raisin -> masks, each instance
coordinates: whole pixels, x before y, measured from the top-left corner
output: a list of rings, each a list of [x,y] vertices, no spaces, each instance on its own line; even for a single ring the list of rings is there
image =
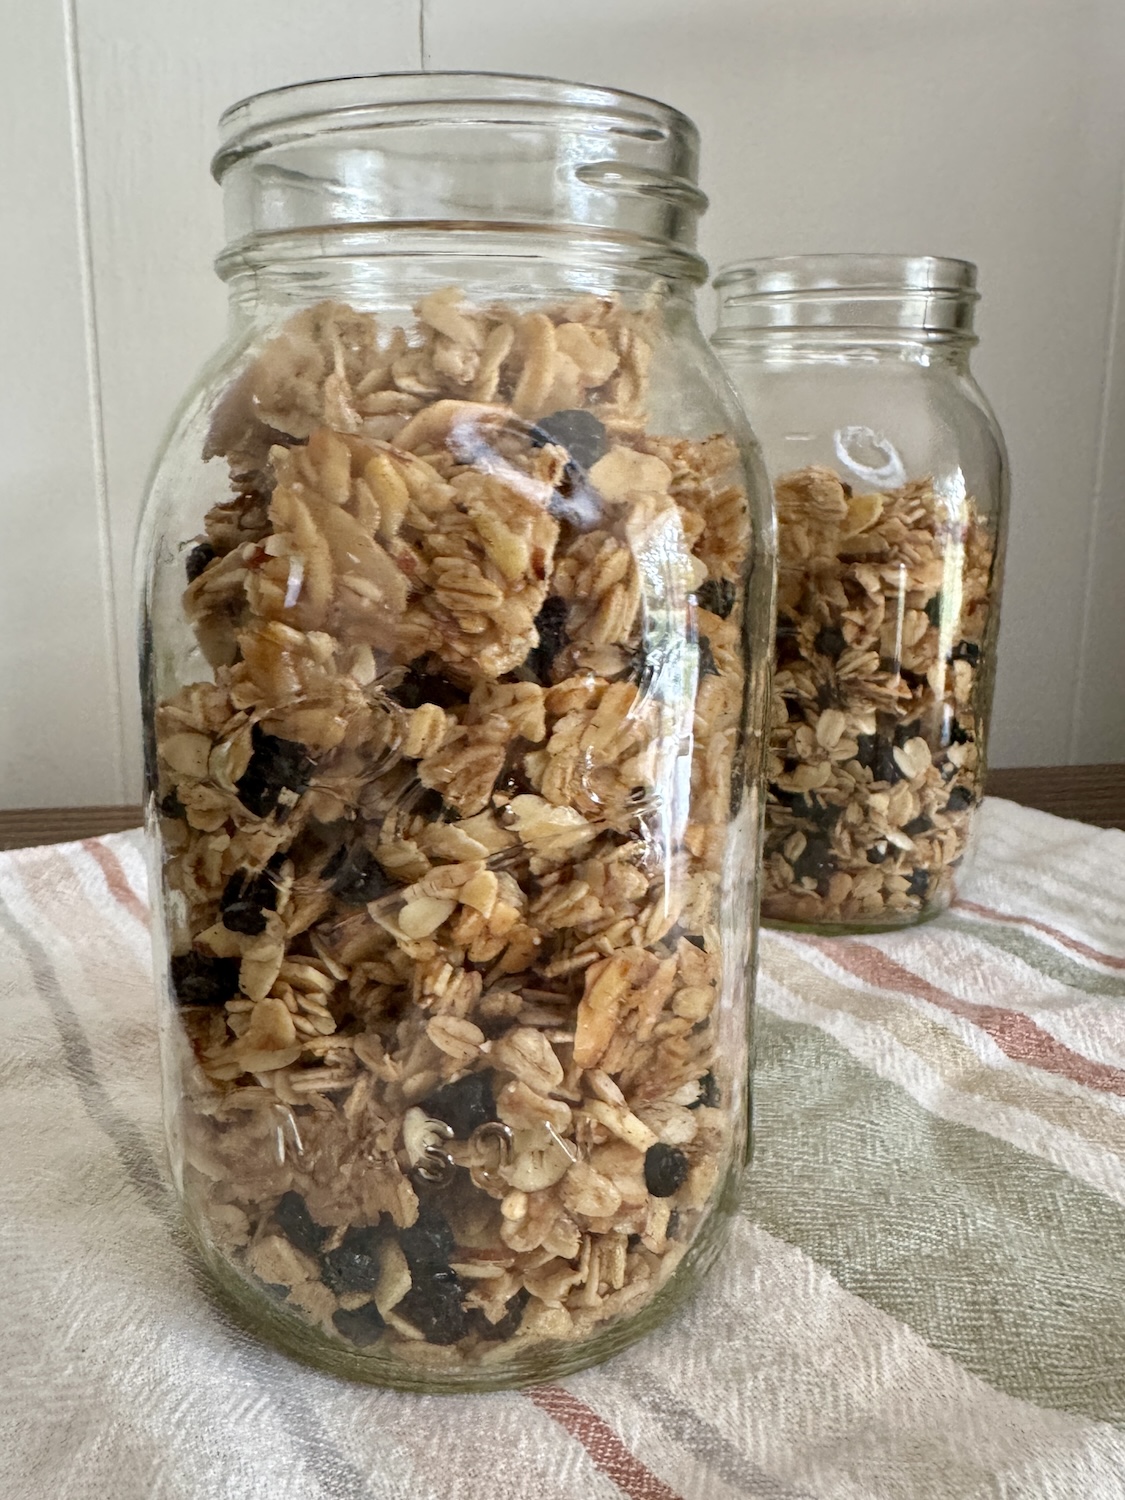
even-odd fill
[[[646,1152],[644,1164],[644,1176],[648,1192],[656,1197],[670,1197],[682,1186],[688,1175],[689,1163],[685,1154],[677,1148],[658,1141]]]
[[[804,850],[794,863],[794,876],[797,881],[810,878],[818,881],[830,873],[832,869],[832,859],[829,840],[825,834],[814,833],[807,836]]]
[[[303,1199],[299,1193],[291,1190],[286,1192],[279,1201],[273,1212],[274,1221],[288,1240],[299,1250],[312,1255],[317,1254],[329,1231],[313,1220]]]
[[[333,1313],[332,1321],[339,1333],[350,1342],[360,1347],[370,1346],[378,1341],[387,1326],[374,1302],[368,1302],[353,1310],[339,1309]]]
[[[962,785],[952,788],[944,810],[948,812],[960,812],[969,808],[973,803],[974,798],[972,790],[966,786]]]
[[[362,905],[378,899],[397,887],[395,882],[386,874],[371,851],[363,843],[350,846],[341,845],[321,871],[321,878],[328,882],[330,889],[346,905]]]
[[[480,1309],[476,1309],[469,1315],[471,1331],[477,1332],[481,1338],[487,1341],[499,1341],[512,1338],[519,1329],[530,1295],[527,1289],[521,1287],[505,1304],[505,1313],[497,1323],[491,1324]]]
[[[954,720],[950,729],[949,740],[951,744],[965,744],[971,742],[974,738],[973,733],[965,728],[958,722]]]
[[[323,1255],[321,1263],[323,1282],[338,1295],[373,1290],[378,1282],[380,1271],[378,1247],[382,1234],[378,1227],[353,1227],[348,1229],[339,1247]]]
[[[906,894],[920,898],[925,896],[929,885],[929,873],[923,869],[915,869],[911,874]]]
[[[251,936],[260,935],[267,928],[266,912],[276,910],[277,894],[275,884],[267,871],[255,875],[245,871],[236,871],[226,883],[220,901],[223,924],[228,930]]]
[[[921,736],[921,723],[917,719],[897,726],[893,733],[893,744],[902,748],[910,739]]]
[[[552,595],[546,599],[534,622],[538,637],[538,644],[530,651],[525,663],[542,683],[548,683],[550,670],[556,657],[567,641],[566,624],[569,607],[565,599]]]
[[[846,648],[846,640],[840,628],[834,625],[824,625],[818,632],[813,644],[816,652],[836,659]]]
[[[932,829],[933,824],[930,818],[924,815],[920,815],[903,826],[903,832],[910,837],[913,838]]]
[[[415,1224],[399,1232],[399,1242],[412,1274],[446,1266],[454,1251],[456,1241],[451,1228],[441,1213],[430,1204],[422,1202]]]
[[[963,660],[967,662],[974,668],[979,664],[981,652],[980,644],[962,641],[956,644],[952,650],[950,659],[955,662]]]
[[[713,1072],[709,1071],[699,1080],[699,1093],[695,1101],[688,1105],[689,1110],[703,1107],[713,1108],[719,1105],[721,1098],[719,1087]]]
[[[579,409],[563,409],[542,418],[530,429],[530,440],[539,448],[549,443],[565,447],[573,461],[583,469],[588,469],[606,453],[608,445],[605,427],[593,413]]]
[[[436,789],[422,788],[420,794],[408,809],[416,816],[424,817],[427,821],[447,823],[457,821],[459,816],[456,810],[450,807]]]
[[[879,864],[885,861],[888,855],[889,849],[888,843],[884,838],[870,845],[867,852],[867,861],[872,864]]]
[[[816,699],[819,712],[834,708],[838,709],[842,707],[844,700],[837,683],[826,681],[818,685]],[[792,717],[801,717],[799,712]]]
[[[699,681],[710,675],[719,676],[709,638],[700,635],[698,642],[699,664]]]
[[[184,819],[186,815],[186,809],[180,800],[176,791],[172,789],[159,803],[160,811],[163,815],[171,818]]]
[[[842,814],[843,808],[837,805],[820,801],[814,795],[807,803],[808,810],[805,815],[818,827],[828,832],[832,830]]]
[[[943,595],[939,592],[928,601],[925,607],[925,612],[932,625],[936,628],[940,628],[943,603]]]
[[[308,788],[315,763],[308,755],[303,745],[268,734],[255,724],[252,730],[252,755],[246,771],[236,784],[239,799],[254,817],[265,818],[276,809],[281,792],[285,789],[300,795]]]
[[[456,1139],[466,1139],[479,1126],[497,1119],[492,1083],[493,1075],[491,1069],[479,1072],[469,1073],[456,1081],[442,1085],[420,1102],[420,1106],[428,1116],[438,1119],[450,1127]]]
[[[699,606],[724,619],[728,618],[734,606],[737,596],[737,587],[734,582],[724,579],[707,579],[699,589],[697,595]]]
[[[171,960],[171,971],[173,987],[179,1002],[184,1005],[221,1005],[238,994],[239,959],[215,957],[193,949],[185,954],[173,956]]]
[[[208,540],[196,545],[188,554],[185,560],[186,579],[189,584],[195,581],[215,558],[216,554],[213,546]]]
[[[903,774],[894,758],[893,751],[894,747],[890,740],[880,735],[861,735],[857,736],[857,759],[860,765],[871,770],[876,781],[882,781],[892,785],[903,779]]]
[[[414,1281],[410,1291],[397,1304],[395,1311],[420,1332],[428,1343],[439,1345],[450,1345],[463,1338],[468,1331],[468,1322],[462,1300],[463,1288],[459,1277],[448,1265],[429,1269],[419,1275],[412,1269]]]
[[[412,710],[424,703],[432,703],[444,709],[464,707],[468,700],[466,693],[443,677],[426,673],[411,664],[397,687],[389,691],[388,696],[402,706]]]

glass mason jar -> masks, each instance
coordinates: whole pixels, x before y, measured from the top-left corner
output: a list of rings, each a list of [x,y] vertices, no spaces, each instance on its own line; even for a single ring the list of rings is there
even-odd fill
[[[228,1301],[288,1350],[340,1373],[412,1389],[490,1388],[550,1377],[601,1359],[658,1322],[715,1254],[746,1152],[748,1053],[774,548],[767,479],[738,405],[694,318],[694,291],[707,269],[695,253],[697,132],[684,116],[649,99],[546,80],[449,74],[335,80],[283,89],[238,104],[224,116],[215,173],[223,185],[230,241],[217,266],[232,292],[232,336],[188,398],[156,470],[146,515],[143,663],[154,889],[159,893],[165,1087],[173,1169],[192,1229]]]
[[[778,613],[761,917],[774,924],[834,932],[887,930],[934,917],[948,906],[962,875],[984,782],[1008,490],[1007,459],[997,423],[969,368],[976,275],[973,265],[950,259],[855,255],[759,259],[726,268],[717,279],[721,312],[714,342],[751,415],[774,482],[779,542]]]

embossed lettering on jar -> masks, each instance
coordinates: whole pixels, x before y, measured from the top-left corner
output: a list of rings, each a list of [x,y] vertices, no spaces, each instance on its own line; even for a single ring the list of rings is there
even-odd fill
[[[538,80],[406,75],[305,85],[248,100],[226,114],[216,172],[225,190],[229,243],[218,265],[232,292],[232,338],[190,399],[159,465],[148,507],[143,656],[154,889],[162,893],[163,1044],[169,1141],[187,1217],[223,1291],[261,1331],[300,1356],[352,1376],[429,1391],[486,1388],[562,1374],[614,1352],[664,1316],[716,1254],[743,1159],[773,551],[769,496],[750,433],[696,324],[696,130],[674,109],[624,94]]]
[[[746,262],[720,274],[720,325],[714,341],[751,414],[773,476],[779,533],[778,611],[762,915],[770,922],[829,931],[878,930],[921,921],[946,909],[964,876],[984,780],[1008,488],[1006,453],[993,416],[969,369],[976,268],[962,261],[871,256],[813,256]]]

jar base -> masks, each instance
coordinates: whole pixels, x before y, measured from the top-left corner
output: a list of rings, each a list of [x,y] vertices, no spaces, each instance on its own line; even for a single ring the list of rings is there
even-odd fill
[[[722,1251],[729,1231],[730,1215],[719,1210],[713,1214],[669,1280],[643,1308],[600,1333],[568,1344],[560,1341],[542,1343],[505,1358],[500,1345],[492,1362],[457,1368],[449,1362],[457,1358],[456,1351],[419,1342],[418,1351],[430,1351],[432,1364],[422,1354],[417,1365],[385,1352],[362,1353],[349,1350],[279,1304],[273,1304],[214,1247],[187,1215],[187,1228],[204,1266],[208,1292],[242,1330],[270,1343],[299,1362],[338,1377],[381,1387],[422,1394],[451,1395],[514,1389],[551,1382],[603,1362],[643,1338],[687,1302]]]
[[[925,925],[943,915],[950,908],[946,905],[926,912],[911,914],[905,919],[896,921],[863,921],[823,923],[811,922],[793,922],[767,916],[763,913],[760,920],[763,928],[779,931],[829,937],[858,936],[897,932]]]

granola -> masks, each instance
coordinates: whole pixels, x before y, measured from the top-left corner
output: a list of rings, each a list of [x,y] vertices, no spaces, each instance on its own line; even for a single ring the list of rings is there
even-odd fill
[[[965,851],[981,787],[982,679],[995,539],[971,498],[951,502],[925,477],[883,493],[857,494],[829,467],[813,466],[779,477],[775,487],[779,529],[777,656],[770,752],[762,915],[778,922],[817,925],[896,925],[941,911],[951,901],[954,875]]]
[[[742,597],[751,536],[738,452],[723,434],[697,441],[648,433],[644,407],[657,315],[589,295],[543,311],[476,306],[451,287],[420,300],[413,329],[381,328],[374,315],[331,302],[299,312],[265,347],[216,408],[205,455],[228,461],[234,487],[187,552],[184,608],[214,680],[187,684],[158,702],[155,724],[171,976],[185,1035],[183,1129],[187,1194],[208,1235],[248,1276],[337,1341],[415,1361],[475,1364],[541,1341],[578,1340],[649,1301],[691,1244],[733,1148],[716,1022],[724,987],[718,905],[743,705]]]

